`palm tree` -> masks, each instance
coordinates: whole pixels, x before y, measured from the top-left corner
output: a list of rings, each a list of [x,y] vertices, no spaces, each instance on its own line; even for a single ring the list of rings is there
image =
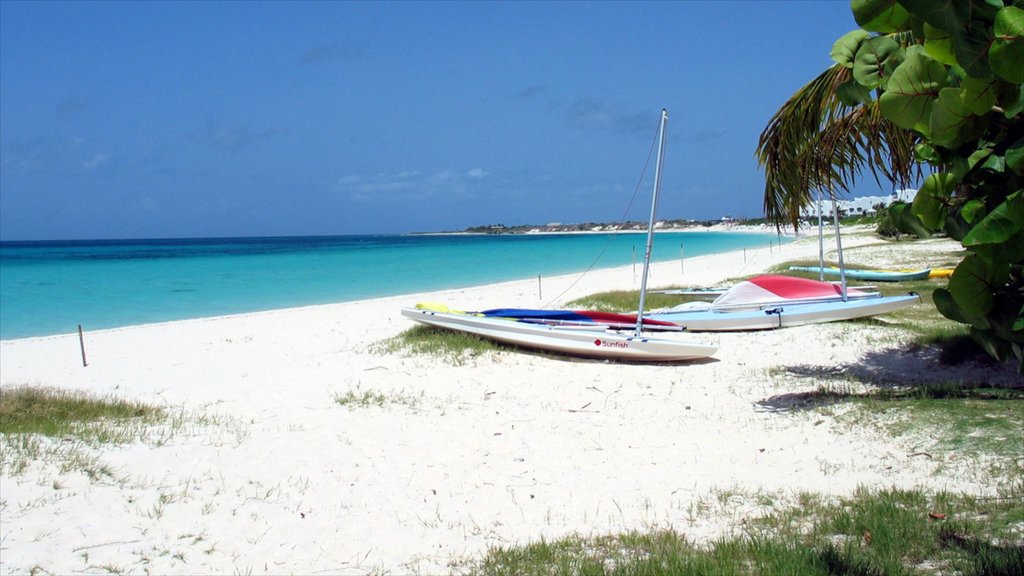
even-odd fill
[[[789,225],[798,228],[801,208],[812,203],[815,193],[820,192],[834,198],[848,191],[866,167],[881,187],[884,178],[895,188],[904,188],[922,177],[922,165],[915,160],[914,151],[919,139],[916,133],[898,127],[881,114],[877,99],[862,98],[860,102],[849,104],[840,97],[845,85],[851,85],[851,69],[836,63],[795,93],[774,115],[760,137],[756,155],[766,174],[764,201],[765,216],[779,227]]]

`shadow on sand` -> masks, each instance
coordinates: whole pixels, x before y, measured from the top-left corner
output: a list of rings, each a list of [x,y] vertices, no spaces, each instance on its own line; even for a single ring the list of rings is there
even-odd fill
[[[898,392],[919,392],[927,395],[950,396],[968,396],[979,399],[994,398],[1024,400],[1024,378],[1016,372],[1015,362],[998,363],[986,356],[973,353],[956,353],[953,358],[938,345],[925,347],[910,347],[894,348],[867,353],[858,362],[838,365],[790,365],[786,370],[791,375],[816,381],[863,383],[885,391]],[[865,394],[832,386],[812,391],[777,395],[758,402],[760,408],[773,411],[802,410],[840,402]],[[993,389],[993,394],[985,393],[984,389]],[[996,394],[995,388],[1005,393]]]

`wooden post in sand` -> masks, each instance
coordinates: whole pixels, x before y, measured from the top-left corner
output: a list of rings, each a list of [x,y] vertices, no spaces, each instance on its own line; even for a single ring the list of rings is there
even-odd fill
[[[538,301],[543,300],[542,293],[541,275],[538,275]]]
[[[87,367],[86,353],[85,351],[83,330],[81,324],[78,324],[78,332],[79,336],[82,359],[83,367]]]

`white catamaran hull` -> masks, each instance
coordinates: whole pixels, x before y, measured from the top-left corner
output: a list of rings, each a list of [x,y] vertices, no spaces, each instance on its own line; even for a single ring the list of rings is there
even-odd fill
[[[471,333],[496,341],[523,347],[566,354],[596,358],[638,361],[679,361],[705,358],[715,353],[718,346],[668,338],[653,338],[607,330],[598,325],[584,329],[579,326],[569,327],[516,321],[512,320],[413,308],[402,308],[402,314],[411,320],[433,326]]]
[[[764,330],[827,322],[848,320],[890,312],[920,303],[920,296],[912,293],[906,295],[860,299],[844,301],[812,302],[793,304],[782,303],[765,306],[752,310],[708,310],[656,312],[645,315],[645,318],[671,322],[691,332],[702,331],[733,331]]]

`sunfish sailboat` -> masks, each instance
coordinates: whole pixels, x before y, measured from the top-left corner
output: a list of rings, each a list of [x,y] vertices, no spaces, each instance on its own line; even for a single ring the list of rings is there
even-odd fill
[[[643,315],[657,203],[660,186],[668,113],[663,109],[658,132],[658,153],[655,168],[654,187],[640,295],[639,312],[632,316],[606,315],[602,313],[574,313],[569,317],[562,311],[546,311],[515,309],[492,310],[485,313],[465,313],[424,305],[413,308],[402,308],[402,314],[412,320],[429,325],[466,332],[504,343],[530,348],[587,357],[642,361],[670,361],[691,360],[710,356],[717,350],[717,346],[671,337],[667,335],[651,336],[645,329],[646,320]],[[681,330],[676,326],[664,322],[653,321],[664,329]]]

